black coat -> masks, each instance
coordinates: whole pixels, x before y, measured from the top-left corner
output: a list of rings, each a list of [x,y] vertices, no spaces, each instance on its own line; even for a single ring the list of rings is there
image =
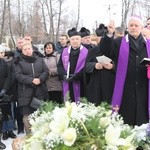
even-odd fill
[[[11,76],[10,69],[6,61],[5,60],[0,58],[0,93],[2,89],[4,89],[8,92],[10,86]],[[9,115],[10,118],[11,114],[10,107],[8,106],[11,106],[7,104],[10,104],[5,102],[0,102],[0,108],[2,112],[3,120],[7,120]]]
[[[137,47],[136,47],[134,42],[132,41],[130,35],[129,38],[129,55],[127,72],[125,82],[123,93],[122,101],[119,113],[123,116],[125,123],[132,125],[140,125],[144,123],[147,123],[149,119],[148,118],[148,86],[147,69],[145,66],[140,64],[141,60],[145,57],[147,57],[147,54],[145,41],[141,35],[138,39],[139,45],[138,49]],[[116,66],[117,66],[118,55],[120,47],[121,42],[121,38],[117,39],[116,39],[113,44],[113,55]]]
[[[100,44],[93,49],[89,51],[86,62],[85,75],[86,81],[85,79],[86,95],[87,99],[91,102],[97,105],[98,105],[103,101],[110,103],[112,97],[114,84],[115,74],[113,69],[111,70],[104,69],[100,70],[95,69],[95,65],[97,62],[97,61],[96,57],[99,56],[104,55],[108,57],[109,57],[111,48],[110,47],[113,39],[106,36],[101,40]]]
[[[16,78],[18,82],[18,104],[20,107],[23,106],[28,106],[33,96],[33,92],[34,94],[35,92],[34,97],[40,98],[38,99],[43,99],[43,100],[47,98],[47,92],[46,81],[48,77],[48,69],[42,57],[34,56],[34,59],[31,61],[27,59],[26,59],[22,54],[17,62],[15,62],[15,72]],[[35,87],[32,82],[34,78],[39,78],[41,82],[42,83],[36,86]]]
[[[3,89],[8,90],[10,85],[11,76],[9,67],[6,61],[5,60],[0,58],[0,91]]]

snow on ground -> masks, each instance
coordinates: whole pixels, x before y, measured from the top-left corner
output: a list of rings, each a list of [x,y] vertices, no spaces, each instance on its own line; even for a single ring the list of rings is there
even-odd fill
[[[12,145],[11,145],[13,141],[13,139],[9,138],[8,139],[4,141],[2,139],[2,142],[6,145],[6,149],[4,150],[12,150]],[[16,137],[21,137],[25,136],[25,133],[23,133],[17,134],[17,130],[13,132],[18,136]]]

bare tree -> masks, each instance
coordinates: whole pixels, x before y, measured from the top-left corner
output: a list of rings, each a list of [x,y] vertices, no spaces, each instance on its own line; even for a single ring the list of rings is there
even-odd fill
[[[13,48],[15,48],[15,41],[13,36],[12,27],[11,13],[11,8],[10,10],[11,3],[10,5],[10,0],[8,0],[8,9],[9,23],[9,28],[12,44],[13,42]]]
[[[56,36],[55,41],[59,40],[58,39],[60,27],[61,18],[62,12],[62,4],[64,0],[58,0],[59,4],[58,10],[59,8],[58,13],[58,19],[56,31]]]
[[[5,21],[6,9],[7,5],[6,7],[7,3],[6,5],[7,0],[4,0],[2,6],[3,6],[2,11],[3,12],[2,15],[1,25],[1,29],[0,30],[1,30],[0,35],[0,42],[1,44],[3,39],[4,33],[4,29]]]
[[[45,10],[45,6],[44,8],[45,4],[45,0],[39,0],[40,6],[41,4],[42,14],[43,21],[45,32],[46,33],[48,33],[47,28],[46,17]]]
[[[80,16],[80,0],[78,0],[78,12],[77,17],[76,28],[78,28]]]
[[[125,28],[126,28],[127,17],[129,13],[131,4],[132,1],[130,0],[122,0],[122,19],[121,26]]]

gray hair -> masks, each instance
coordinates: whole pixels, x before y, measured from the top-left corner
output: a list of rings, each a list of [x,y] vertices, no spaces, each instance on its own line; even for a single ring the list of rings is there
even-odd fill
[[[142,20],[139,16],[133,15],[135,16],[131,16],[128,21],[128,25],[130,21],[133,20],[138,21],[141,25],[143,28],[144,24]]]
[[[124,33],[125,31],[126,30],[122,27],[116,27],[115,29],[115,33]]]

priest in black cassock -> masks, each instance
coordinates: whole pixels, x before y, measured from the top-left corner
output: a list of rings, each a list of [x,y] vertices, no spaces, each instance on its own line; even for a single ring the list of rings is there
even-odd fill
[[[84,47],[85,47],[89,50],[93,49],[95,46],[94,44],[93,46],[91,39],[90,30],[84,27],[83,26],[80,30],[81,36],[81,42]]]
[[[133,16],[129,19],[128,26],[128,33],[125,37],[121,38],[115,39],[113,46],[113,50],[114,60],[116,68],[116,77],[113,96],[112,101],[112,103],[114,110],[118,109],[119,114],[121,114],[125,122],[126,123],[130,125],[140,125],[144,123],[148,123],[149,122],[150,112],[150,79],[148,79],[147,74],[147,66],[143,65],[140,63],[144,57],[148,58],[149,57],[150,59],[150,41],[144,38],[141,33],[143,26],[142,20],[138,17],[137,16]]]
[[[64,101],[68,99],[68,95],[70,99],[73,102],[79,103],[80,101],[80,97],[84,97],[83,77],[83,70],[88,51],[82,44],[81,46],[81,33],[76,30],[76,28],[73,28],[68,31],[68,34],[70,38],[70,46],[64,49],[62,53],[61,52],[61,56],[57,66],[60,77],[63,81],[63,93]]]
[[[87,58],[85,68],[85,79],[86,77],[85,83],[86,89],[85,93],[88,100],[96,105],[98,105],[103,101],[104,101],[110,104],[113,92],[114,83],[115,75],[113,66],[113,62],[109,62],[105,64],[99,63],[96,57],[104,55],[108,57],[109,57],[111,48],[111,45],[113,37],[113,31],[115,30],[107,30],[110,29],[106,27],[102,24],[100,24],[100,26],[96,29],[96,33],[100,40],[99,44],[89,52]],[[110,34],[110,32],[112,36],[110,36],[109,38],[108,33]],[[110,23],[111,29],[113,29],[113,25],[112,27]]]

